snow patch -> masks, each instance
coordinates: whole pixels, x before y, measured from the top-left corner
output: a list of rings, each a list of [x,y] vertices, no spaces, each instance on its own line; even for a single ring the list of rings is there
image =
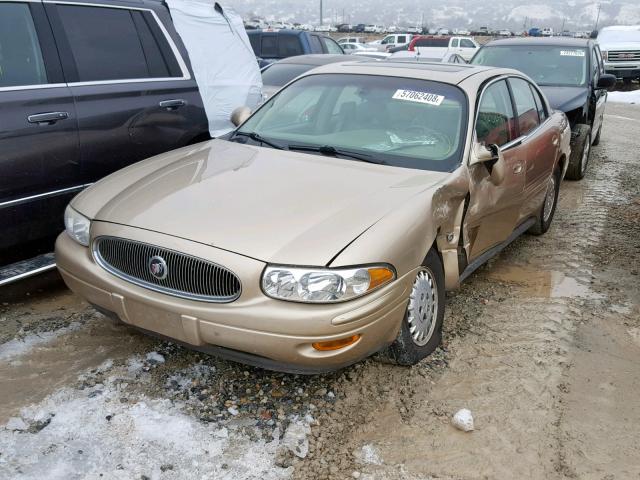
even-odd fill
[[[111,478],[116,479],[149,477],[153,479],[214,478],[218,480],[245,480],[254,479],[277,480],[289,478],[293,468],[280,468],[274,463],[280,442],[278,432],[270,439],[248,433],[255,421],[250,418],[234,418],[222,424],[203,422],[188,413],[187,405],[183,401],[151,398],[142,394],[132,395],[123,379],[131,373],[146,368],[155,356],[133,357],[122,367],[114,367],[111,361],[104,362],[98,369],[111,375],[99,384],[85,389],[63,388],[39,403],[24,409],[0,428],[0,478],[25,479]],[[310,417],[294,418],[282,441],[293,446],[298,456],[307,455]],[[192,381],[212,375],[216,368],[197,364],[172,377],[173,385],[189,386]]]
[[[610,102],[632,104],[640,104],[640,90],[633,91],[619,91],[609,92],[607,99]]]
[[[67,326],[50,332],[43,332],[36,334],[29,334],[22,338],[15,338],[0,345],[0,361],[5,361],[11,358],[23,355],[33,348],[40,345],[48,343],[65,334],[78,330],[82,325],[76,321]]]

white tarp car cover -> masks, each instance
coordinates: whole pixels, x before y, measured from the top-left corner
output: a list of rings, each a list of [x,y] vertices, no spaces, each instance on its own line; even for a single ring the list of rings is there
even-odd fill
[[[262,79],[258,65],[240,16],[232,10],[224,8],[219,4],[212,1],[194,0],[167,0],[174,25],[184,44],[188,53],[209,122],[209,130],[212,137],[216,137],[228,132],[235,127],[230,121],[231,112],[237,107],[246,105],[253,109],[261,100]]]

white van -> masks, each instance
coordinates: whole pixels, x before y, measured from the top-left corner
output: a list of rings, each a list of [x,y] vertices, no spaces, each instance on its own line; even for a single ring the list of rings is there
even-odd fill
[[[403,34],[390,34],[383,38],[378,49],[381,51],[387,51],[391,48],[407,44],[413,39],[413,35],[405,33]]]
[[[417,36],[413,38],[408,49],[410,51],[414,51],[419,55],[423,55],[429,58],[440,58],[449,53],[455,53],[461,56],[468,62],[481,46],[471,37],[463,37],[455,36],[451,37],[441,36],[429,36]]]

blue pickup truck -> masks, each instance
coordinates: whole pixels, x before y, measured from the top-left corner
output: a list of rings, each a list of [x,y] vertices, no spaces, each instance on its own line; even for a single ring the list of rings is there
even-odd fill
[[[248,30],[247,32],[254,52],[261,68],[274,62],[281,59],[299,55],[314,54],[344,54],[344,52],[338,43],[329,37],[318,33],[296,30],[281,29],[283,30]]]

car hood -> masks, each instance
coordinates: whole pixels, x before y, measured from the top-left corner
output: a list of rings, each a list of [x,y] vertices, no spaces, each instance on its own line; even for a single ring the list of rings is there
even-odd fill
[[[309,265],[325,265],[346,246],[386,214],[419,192],[434,186],[449,174],[369,164],[355,161],[239,144],[222,140],[214,140],[171,152],[139,163],[105,178],[80,194],[72,203],[79,212],[95,220],[116,223],[163,233],[210,245],[267,262]]]
[[[620,50],[640,50],[640,41],[608,41],[604,40],[606,41],[599,42],[601,50],[613,51]]]
[[[565,113],[580,107],[585,104],[588,98],[589,92],[588,87],[555,86],[547,86],[541,85],[540,87],[544,93],[553,109],[563,111]]]

